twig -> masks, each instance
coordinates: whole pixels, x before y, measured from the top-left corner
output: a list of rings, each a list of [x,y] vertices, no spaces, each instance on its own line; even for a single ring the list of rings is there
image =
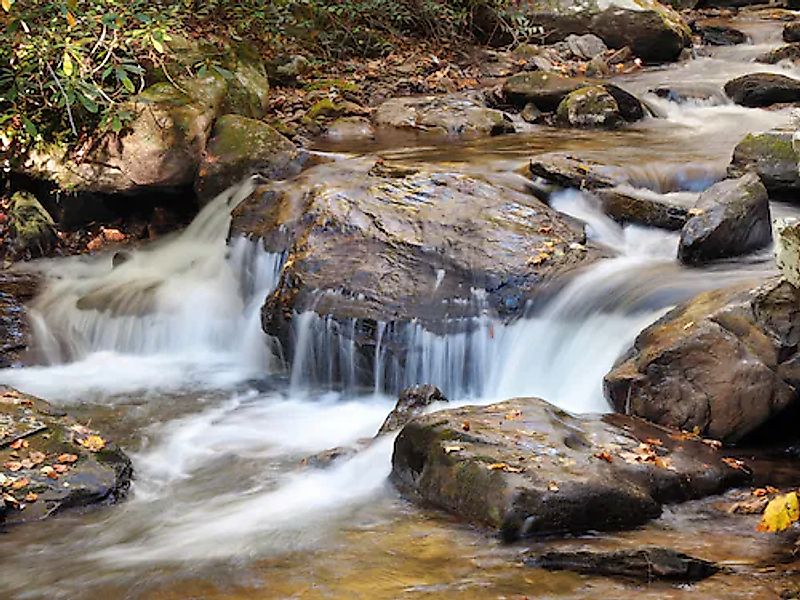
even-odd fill
[[[73,135],[78,136],[77,128],[76,128],[72,112],[70,105],[68,96],[56,74],[48,62],[46,62],[47,69],[53,78],[57,86],[63,95],[65,100],[65,105],[67,112],[71,128]]]

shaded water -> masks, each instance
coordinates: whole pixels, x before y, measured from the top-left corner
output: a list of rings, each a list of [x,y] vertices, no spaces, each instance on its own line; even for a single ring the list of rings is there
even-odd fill
[[[133,457],[137,478],[128,500],[119,506],[60,518],[0,535],[0,594],[18,598],[129,597],[162,598],[351,598],[622,597],[634,592],[641,597],[761,598],[768,594],[769,581],[747,566],[771,555],[770,540],[753,532],[752,519],[722,518],[705,502],[675,511],[635,533],[556,542],[564,546],[608,546],[662,543],[737,566],[732,571],[690,588],[648,587],[520,568],[516,560],[521,547],[504,547],[442,515],[410,507],[387,486],[392,439],[386,439],[326,470],[297,467],[302,456],[372,436],[394,403],[393,391],[412,382],[437,382],[454,401],[483,403],[516,395],[538,395],[574,413],[607,410],[599,385],[604,374],[645,325],[676,303],[701,291],[771,271],[770,251],[700,269],[686,269],[675,262],[677,235],[638,227],[620,227],[602,215],[592,197],[571,190],[554,197],[553,206],[586,222],[589,235],[614,255],[578,275],[527,318],[506,325],[486,310],[467,332],[441,337],[409,324],[403,369],[389,359],[376,338],[373,387],[329,381],[326,372],[355,372],[353,350],[328,323],[311,314],[298,317],[300,343],[292,372],[284,372],[259,324],[260,304],[275,284],[283,259],[242,238],[226,241],[230,206],[248,185],[216,200],[180,235],[139,250],[114,269],[110,255],[38,263],[50,283],[33,307],[39,366],[0,372],[0,380],[63,405],[116,437]],[[633,185],[660,191],[698,191],[722,176],[733,145],[746,133],[788,122],[789,114],[717,104],[679,105],[646,95],[663,116],[619,132],[557,131],[534,127],[527,133],[447,146],[364,147],[387,160],[474,173],[518,189],[526,184],[514,171],[536,152],[575,149],[622,167]],[[772,43],[776,27],[747,23],[758,46],[716,49],[711,57],[628,77],[623,83],[639,93],[666,82],[695,80],[719,88],[725,80],[754,68],[745,61]],[[775,206],[776,212],[794,214],[792,206]]]

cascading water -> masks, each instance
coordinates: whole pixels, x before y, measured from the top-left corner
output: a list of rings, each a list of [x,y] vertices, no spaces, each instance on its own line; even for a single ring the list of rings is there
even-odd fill
[[[412,383],[436,383],[457,403],[483,403],[520,395],[537,395],[574,412],[607,410],[600,388],[602,376],[643,327],[673,305],[698,292],[769,272],[768,252],[692,271],[675,262],[676,235],[638,227],[621,227],[604,216],[591,196],[572,191],[551,199],[555,207],[586,222],[589,235],[615,255],[584,270],[523,319],[506,324],[485,305],[480,289],[473,296],[475,318],[443,325],[444,336],[411,322],[400,327],[379,322],[372,332],[372,354],[358,354],[351,340],[361,323],[337,323],[308,312],[294,319],[297,342],[289,381],[279,372],[274,350],[260,328],[260,305],[276,284],[285,256],[266,253],[259,243],[241,238],[226,241],[231,206],[249,192],[247,184],[210,203],[186,232],[120,256],[114,269],[111,255],[48,261],[37,266],[48,282],[33,308],[38,366],[0,371],[0,381],[59,403],[75,403],[73,410],[116,432],[133,459],[137,477],[129,500],[113,509],[52,520],[23,535],[11,532],[0,539],[0,596],[70,598],[109,585],[112,598],[136,593],[156,581],[180,587],[182,580],[214,575],[235,589],[242,579],[254,580],[274,597],[295,597],[311,578],[336,581],[345,563],[336,557],[358,547],[362,561],[374,552],[370,546],[353,542],[356,530],[371,530],[388,539],[393,553],[419,538],[389,538],[406,506],[397,502],[387,485],[392,441],[389,437],[326,469],[297,468],[301,458],[337,446],[352,446],[373,435],[394,403],[393,392]],[[394,148],[382,154],[388,161],[436,162],[525,188],[514,171],[533,154],[554,150],[582,150],[625,169],[632,185],[658,192],[695,193],[722,176],[732,147],[746,132],[768,129],[787,120],[787,111],[759,111],[724,103],[718,91],[725,79],[753,69],[747,61],[767,44],[719,50],[715,56],[630,76],[621,82],[656,108],[660,117],[614,133],[538,129],[530,134],[435,147]],[[679,104],[647,93],[674,78],[714,87],[713,101]],[[457,585],[473,584],[485,567],[470,556]],[[286,594],[274,586],[280,572],[296,584]],[[381,575],[387,579],[402,578],[394,562]],[[464,548],[451,542],[444,563]],[[269,556],[265,577],[254,563]],[[206,590],[189,589],[181,596],[205,596]],[[402,593],[416,594],[414,575]],[[446,595],[441,588],[429,587],[420,593]],[[781,215],[797,211],[778,205]],[[763,67],[777,73],[786,67]]]

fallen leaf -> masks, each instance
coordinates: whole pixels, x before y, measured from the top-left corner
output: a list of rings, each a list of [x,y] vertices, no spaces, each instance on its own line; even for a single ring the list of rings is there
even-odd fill
[[[23,477],[14,481],[11,485],[11,490],[19,490],[23,488],[29,486],[30,480],[24,477]]]
[[[594,453],[594,457],[609,463],[613,463],[613,459],[612,455],[605,451]]]
[[[557,492],[559,491],[559,487],[555,482],[551,481],[552,482],[549,482],[547,487],[549,491],[553,492]]]
[[[19,507],[20,503],[13,495],[9,494],[3,494],[2,498],[4,502],[17,508]]]
[[[761,522],[757,525],[757,530],[763,532],[780,532],[786,530],[794,523],[800,520],[800,505],[796,492],[792,492],[784,495],[777,496],[768,503],[764,511]]]
[[[46,455],[42,452],[35,451],[30,453],[29,459],[34,465],[38,465],[44,462]]]
[[[458,452],[463,451],[463,447],[461,446],[456,445],[453,445],[449,446],[445,446],[443,451],[447,454],[455,453]]]
[[[39,472],[43,475],[48,477],[51,479],[58,479],[58,475],[52,466],[43,466]]]
[[[105,447],[106,443],[104,439],[97,435],[94,434],[78,440],[78,443],[82,446],[93,452],[97,452],[101,450]]]
[[[37,494],[33,492],[29,492],[24,498],[25,502],[32,503],[36,502],[38,498],[38,494]]]
[[[658,446],[663,446],[663,442],[660,439],[656,438],[646,438],[645,441],[646,444]]]
[[[506,414],[505,417],[506,420],[514,420],[519,419],[522,415],[521,411],[519,410],[515,410]]]
[[[470,431],[470,422],[468,421],[464,421],[462,424],[462,430],[466,432]]]
[[[75,463],[78,459],[78,455],[65,453],[58,456],[57,461],[60,463],[68,464]]]
[[[10,444],[10,448],[17,450],[24,448],[27,448],[29,445],[28,441],[23,439],[18,439],[16,440]]]
[[[16,461],[9,461],[5,463],[4,462],[4,467],[8,469],[8,470],[12,472],[16,472],[22,469],[22,465],[20,462]]]
[[[721,441],[713,439],[703,438],[705,439],[701,439],[701,442],[714,449],[720,449],[723,445]]]
[[[721,461],[731,468],[738,470],[744,471],[748,471],[748,470],[743,461],[730,457],[723,457]]]
[[[508,467],[507,463],[501,462],[499,463],[493,463],[488,465],[487,468],[490,470],[503,470]]]
[[[56,473],[61,474],[68,472],[69,468],[69,466],[64,464],[54,464],[52,468]]]

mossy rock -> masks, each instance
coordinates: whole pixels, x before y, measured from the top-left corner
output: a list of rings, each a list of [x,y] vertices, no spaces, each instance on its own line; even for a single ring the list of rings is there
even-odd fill
[[[793,131],[772,130],[768,132],[747,135],[734,149],[733,158],[728,170],[730,176],[737,177],[749,171],[757,173],[770,194],[786,197],[790,201],[797,197],[797,193],[800,189],[800,150],[795,143]]]
[[[51,216],[36,198],[32,194],[25,192],[16,192],[11,199],[11,208],[9,212],[14,249],[17,254],[27,254],[32,257],[38,257],[46,255],[56,247],[58,240],[54,222]]]
[[[618,104],[612,95],[603,86],[590,86],[575,91],[566,96],[557,108],[557,119],[560,123],[575,127],[590,128],[616,128],[623,122]]]
[[[200,168],[195,186],[201,202],[207,201],[248,175],[257,174],[269,179],[281,179],[299,171],[303,157],[298,149],[291,142],[272,127],[264,122],[237,115],[228,114],[221,117],[216,121]]]

